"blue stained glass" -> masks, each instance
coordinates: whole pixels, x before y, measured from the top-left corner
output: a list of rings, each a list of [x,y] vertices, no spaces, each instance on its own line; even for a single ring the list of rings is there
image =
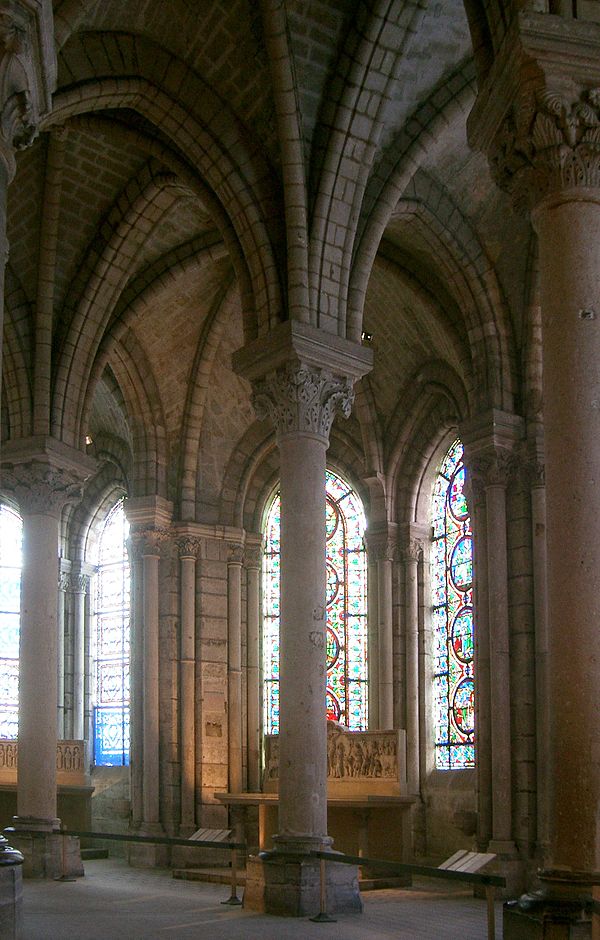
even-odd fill
[[[92,649],[94,664],[93,680],[94,724],[94,757],[96,765],[127,765],[129,761],[129,721],[130,587],[129,563],[126,546],[129,528],[121,500],[107,515],[100,535],[98,547],[98,569],[95,594],[95,626],[92,637]]]
[[[22,521],[19,515],[7,506],[0,503],[0,738],[16,738],[18,731],[18,692],[20,613],[21,563],[22,555]]]
[[[463,446],[456,440],[442,462],[435,482],[432,503],[433,541],[431,555],[431,573],[434,681],[434,727],[436,768],[446,770],[473,767],[475,763],[474,642],[472,599],[473,561],[471,525],[464,491],[466,476],[463,460]]]
[[[365,730],[368,724],[367,647],[366,599],[367,595],[366,559],[363,538],[366,522],[359,498],[343,479],[327,470],[325,482],[326,493],[327,651],[327,681],[326,708],[328,717],[344,723],[352,730]],[[265,548],[263,566],[263,629],[262,654],[264,685],[264,727],[267,734],[279,733],[279,603],[280,501],[277,493],[268,511],[265,529]]]

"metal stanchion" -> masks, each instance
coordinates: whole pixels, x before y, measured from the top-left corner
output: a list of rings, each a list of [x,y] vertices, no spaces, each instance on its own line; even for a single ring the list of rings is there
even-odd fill
[[[229,898],[221,903],[225,905],[238,906],[242,904],[242,900],[237,897],[237,850],[232,848],[231,865],[231,894]]]
[[[55,881],[66,882],[74,882],[78,879],[67,875],[66,852],[66,842],[67,836],[61,831],[62,840],[61,838],[61,860],[62,874],[58,877],[54,879]]]
[[[322,923],[335,923],[337,920],[328,915],[326,908],[326,880],[325,861],[322,857],[320,860],[320,913],[309,919],[313,922]]]
[[[487,884],[485,888],[487,907],[488,940],[495,940],[495,908],[494,904],[495,900],[495,886]]]

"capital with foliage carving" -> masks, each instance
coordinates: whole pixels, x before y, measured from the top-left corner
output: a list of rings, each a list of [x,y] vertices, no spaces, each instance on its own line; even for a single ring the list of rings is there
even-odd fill
[[[405,562],[418,563],[422,557],[423,551],[423,540],[416,538],[410,538],[404,547],[403,552]]]
[[[246,546],[244,553],[244,563],[246,568],[251,568],[258,569],[261,567],[263,550],[260,545],[254,545],[250,546]]]
[[[240,544],[236,544],[229,547],[228,556],[228,564],[233,565],[237,565],[242,566],[244,559],[244,546]]]
[[[201,545],[201,539],[196,537],[187,536],[183,536],[178,538],[176,543],[180,559],[189,558],[196,559],[200,551]]]
[[[279,438],[299,431],[319,437],[328,443],[330,431],[335,416],[339,411],[346,419],[350,415],[354,396],[351,379],[347,377],[339,378],[325,371],[311,368],[302,363],[291,362],[254,384],[253,403],[258,419],[271,418]]]
[[[83,483],[81,476],[69,470],[54,467],[42,461],[33,460],[29,462],[3,466],[2,483],[4,491],[11,493],[17,502],[23,515],[42,514],[59,517],[64,507],[69,504],[76,504],[81,500],[83,493]]]
[[[162,552],[163,547],[168,541],[170,537],[170,533],[168,529],[156,526],[132,532],[130,533],[129,542],[134,558],[140,559],[146,557],[160,557]]]
[[[585,24],[577,19],[548,15],[546,11],[522,10],[514,16],[512,28],[497,51],[493,64],[480,88],[477,100],[468,119],[468,134],[471,145],[487,154],[492,173],[500,187],[509,192],[517,210],[531,210],[547,196],[566,190],[600,187],[600,32],[595,24]]]
[[[579,187],[600,188],[600,87],[568,92],[543,90],[525,95],[518,105],[513,107],[503,123],[490,151],[490,165],[497,184],[511,193],[516,208],[521,210],[534,208],[545,196],[557,191]]]
[[[507,487],[518,467],[518,459],[516,454],[497,449],[492,452],[478,456],[471,461],[468,468],[467,479],[470,479],[471,489],[477,497],[479,488],[485,490],[493,486]]]
[[[56,79],[56,64],[53,40],[51,0],[0,0],[0,155],[6,166],[9,180],[15,175],[15,152],[29,146],[38,134],[40,116],[50,110],[52,93]]]

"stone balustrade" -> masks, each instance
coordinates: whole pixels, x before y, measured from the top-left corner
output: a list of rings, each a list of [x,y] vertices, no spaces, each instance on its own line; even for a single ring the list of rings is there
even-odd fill
[[[62,740],[57,742],[56,757],[57,784],[68,786],[85,786],[89,784],[89,779],[86,769],[87,764],[85,744],[84,740]],[[15,785],[17,781],[18,755],[18,741],[13,739],[0,739],[0,785]]]

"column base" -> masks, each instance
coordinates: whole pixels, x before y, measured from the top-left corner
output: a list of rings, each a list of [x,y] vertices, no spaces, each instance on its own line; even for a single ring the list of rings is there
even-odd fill
[[[496,858],[484,869],[488,872],[504,877],[507,885],[498,891],[498,896],[504,900],[513,899],[524,891],[527,883],[526,865],[518,856],[515,844],[511,841],[491,840],[488,845],[486,851],[496,853]],[[477,886],[474,893],[480,897],[485,897],[485,891],[481,886]]]
[[[563,870],[552,871],[544,870],[538,873],[542,886],[539,890],[523,895],[516,901],[508,902],[504,905],[503,934],[505,940],[527,940],[533,938],[546,940],[581,940],[592,937],[592,879],[586,873]]]
[[[246,881],[243,902],[244,908],[262,913],[299,917],[316,915],[320,910],[320,863],[318,859],[300,856],[293,858],[276,852],[248,857],[246,868]],[[326,909],[328,914],[343,913],[361,913],[363,908],[358,885],[358,867],[332,862],[327,862],[325,866],[326,890]]]
[[[6,940],[19,940],[22,936],[22,874],[21,865],[0,866],[0,936]]]
[[[588,907],[583,899],[579,902],[567,904],[556,900],[552,900],[531,894],[522,896],[518,901],[505,902],[503,909],[503,940],[559,940],[588,940],[592,937],[591,916]]]
[[[169,847],[165,845],[154,845],[150,843],[129,843],[127,849],[127,856],[128,864],[134,867],[146,868],[161,867],[167,867],[169,863]],[[164,829],[160,823],[142,823],[139,828],[133,834],[141,836],[165,836]]]
[[[83,877],[85,873],[81,858],[80,841],[78,837],[64,836],[59,832],[27,824],[28,817],[14,817],[14,827],[4,830],[12,846],[23,854],[24,860],[22,867],[23,878],[46,878],[51,879]]]

